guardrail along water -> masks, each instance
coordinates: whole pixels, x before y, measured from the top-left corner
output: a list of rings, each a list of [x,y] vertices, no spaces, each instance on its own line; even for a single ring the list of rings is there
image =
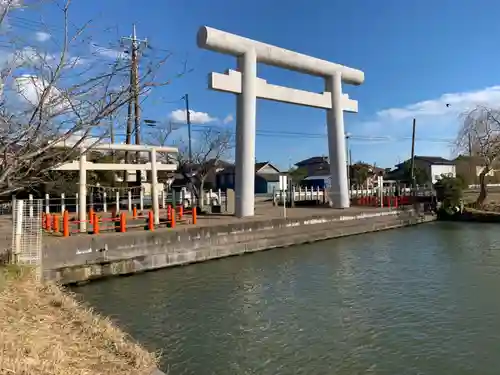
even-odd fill
[[[496,225],[471,225],[456,223],[433,223],[391,231],[357,236],[227,259],[91,284],[74,290],[100,311],[113,317],[126,330],[152,350],[161,349],[163,353],[163,369],[172,374],[256,374],[263,375],[334,374],[341,375],[364,374],[392,375],[397,374],[469,374],[496,375],[500,366],[498,351],[500,339],[500,300],[497,295],[500,282],[500,234]]]

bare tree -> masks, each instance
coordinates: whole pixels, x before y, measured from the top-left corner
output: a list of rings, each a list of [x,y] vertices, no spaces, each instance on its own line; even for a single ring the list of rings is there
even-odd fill
[[[478,207],[482,206],[487,197],[486,177],[500,157],[500,110],[490,108],[483,106],[477,106],[477,107],[465,113],[463,119],[463,123],[458,134],[456,145],[459,152],[466,152],[477,157],[481,162],[483,167],[479,175],[480,193],[476,201]]]
[[[6,195],[44,182],[53,168],[75,158],[81,153],[107,138],[109,134],[108,118],[122,109],[138,92],[130,89],[130,58],[123,53],[119,53],[113,61],[100,64],[95,56],[85,57],[75,53],[74,46],[82,42],[87,48],[90,40],[83,36],[89,23],[77,28],[69,19],[69,8],[71,0],[67,0],[63,6],[57,5],[61,12],[64,26],[59,37],[58,53],[50,53],[30,46],[9,35],[0,34],[0,41],[13,47],[5,59],[0,62],[0,195]],[[149,92],[152,88],[168,84],[156,80],[158,70],[166,63],[167,56],[142,67],[138,85],[139,94]],[[17,0],[0,0],[0,22],[6,19]],[[62,149],[53,146],[64,141],[69,147]]]
[[[209,176],[215,174],[222,163],[223,158],[227,156],[234,145],[232,132],[226,129],[208,128],[199,132],[192,142],[192,159],[189,161],[189,145],[184,142],[182,142],[179,148],[178,161],[178,169],[188,183],[188,187],[200,203],[200,207],[203,208],[203,199],[201,199],[206,181]]]

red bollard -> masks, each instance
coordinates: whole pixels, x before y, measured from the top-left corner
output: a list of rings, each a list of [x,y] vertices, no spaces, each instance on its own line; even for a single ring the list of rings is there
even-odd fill
[[[171,228],[175,228],[176,224],[176,210],[174,209],[172,209],[171,213],[171,217],[170,226]]]
[[[63,236],[65,237],[69,237],[70,234],[69,229],[69,212],[66,210],[63,215]]]
[[[58,215],[53,215],[53,219],[52,226],[54,232],[57,233],[59,232],[59,219]]]
[[[192,207],[192,224],[196,225],[197,223],[197,214],[196,207]]]
[[[100,232],[99,223],[99,219],[98,215],[94,213],[93,220],[93,233],[95,234],[99,234]]]
[[[149,211],[148,214],[148,228],[150,231],[154,231],[154,215],[153,211]]]
[[[89,211],[88,218],[89,216],[89,222],[92,226],[93,224],[94,214],[94,210],[92,206]]]
[[[51,221],[52,219],[50,214],[46,214],[45,229],[48,231],[52,230],[51,229],[52,221]]]
[[[126,216],[124,212],[120,213],[120,224],[119,228],[122,233],[126,232]]]

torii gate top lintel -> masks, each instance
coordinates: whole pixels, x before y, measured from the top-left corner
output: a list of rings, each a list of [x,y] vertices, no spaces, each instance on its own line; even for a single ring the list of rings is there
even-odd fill
[[[249,50],[254,49],[258,62],[280,67],[294,71],[300,72],[311,75],[323,77],[328,77],[340,72],[344,82],[355,85],[361,85],[364,81],[364,72],[341,65],[271,45],[253,40],[206,26],[202,26],[199,30],[197,36],[197,44],[201,48],[235,56],[239,56],[244,54]]]

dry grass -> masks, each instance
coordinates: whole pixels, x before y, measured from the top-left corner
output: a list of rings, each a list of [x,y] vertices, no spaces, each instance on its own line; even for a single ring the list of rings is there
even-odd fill
[[[80,305],[73,297],[52,284],[41,285],[34,280],[31,272],[18,268],[0,266],[0,374],[47,375],[112,375],[149,375],[157,365],[158,357],[149,353],[131,340],[127,335],[117,328],[106,318],[101,317]]]

